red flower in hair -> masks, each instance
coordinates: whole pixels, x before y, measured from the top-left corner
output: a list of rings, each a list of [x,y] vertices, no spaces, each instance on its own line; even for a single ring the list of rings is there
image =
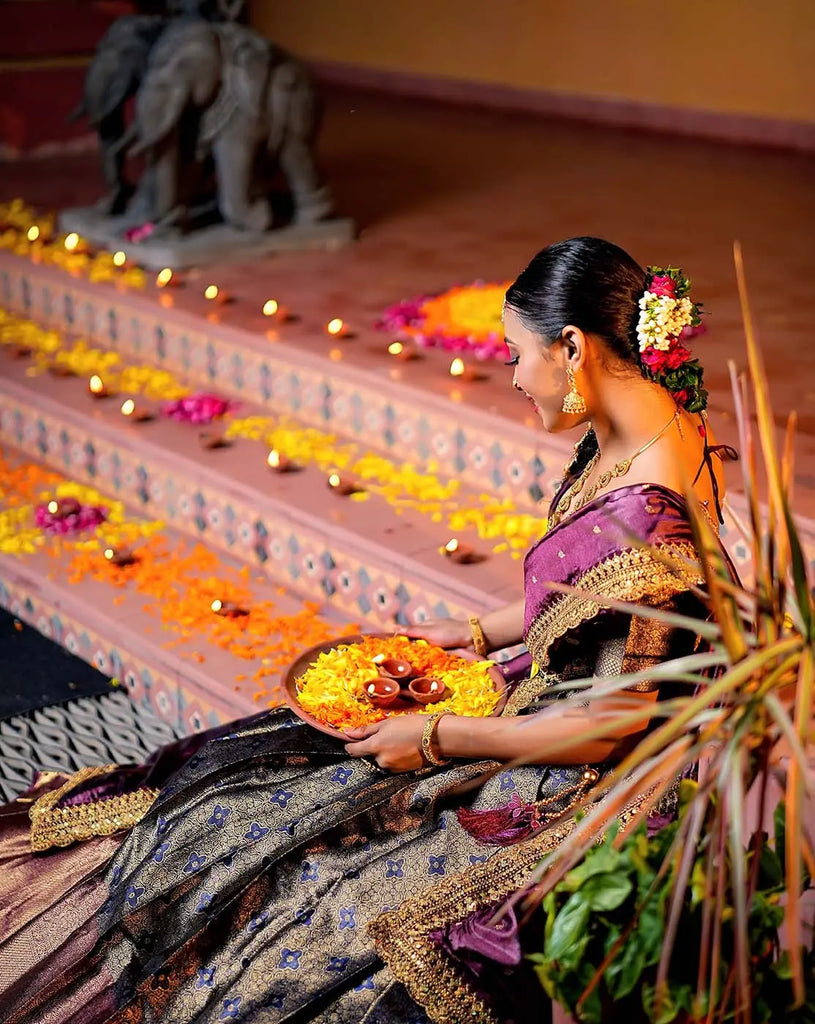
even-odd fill
[[[654,376],[659,376],[668,371],[676,370],[691,358],[691,353],[674,337],[667,352],[654,348],[649,348],[640,353],[640,360]]]
[[[655,295],[674,298],[676,294],[676,286],[674,281],[669,275],[655,275],[651,280],[648,286],[648,291]]]

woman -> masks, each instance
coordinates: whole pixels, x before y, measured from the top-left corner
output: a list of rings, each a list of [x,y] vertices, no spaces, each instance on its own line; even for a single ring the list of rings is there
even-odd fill
[[[531,867],[568,829],[563,816],[637,737],[613,730],[600,741],[580,741],[604,702],[544,701],[552,681],[644,669],[694,648],[695,636],[647,619],[627,616],[546,587],[552,579],[616,598],[704,615],[690,589],[699,580],[682,490],[690,478],[705,508],[717,507],[722,485],[703,418],[687,410],[704,408],[700,371],[680,341],[697,316],[676,273],[648,275],[624,251],[600,239],[578,238],[543,249],[508,291],[504,319],[514,385],[533,403],[547,431],[562,431],[590,422],[550,509],[550,529],[525,560],[525,600],[479,620],[435,622],[409,631],[446,647],[473,646],[480,655],[525,640],[529,653],[504,667],[510,693],[501,718],[483,719],[407,715],[349,732],[346,746],[315,732],[283,709],[265,713],[219,731],[187,758],[112,858],[71,889],[68,905],[87,903],[102,877],[106,899],[97,913],[74,930],[64,921],[64,943],[43,960],[33,950],[44,928],[31,920],[0,946],[0,968],[15,953],[15,979],[1,999],[12,1022],[293,1021],[354,1022],[503,1021],[539,1018],[542,995],[518,969],[506,973],[519,956],[512,920],[489,926],[490,910],[523,882]],[[684,567],[675,571],[640,545],[643,541],[673,554]],[[644,682],[625,695],[628,701],[658,700],[656,688]],[[569,754],[549,754],[552,735],[575,740]],[[495,772],[509,760],[526,764]]]

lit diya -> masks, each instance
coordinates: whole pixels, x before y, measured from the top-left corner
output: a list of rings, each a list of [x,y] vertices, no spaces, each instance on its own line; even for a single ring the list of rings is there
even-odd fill
[[[481,372],[471,365],[466,363],[462,358],[457,357],[452,360],[449,370],[449,374],[457,380],[471,382],[482,381],[487,379],[487,375]]]
[[[208,301],[218,305],[223,305],[233,301],[230,294],[216,285],[212,284],[205,287],[204,296]]]
[[[268,454],[267,459],[267,464],[272,471],[276,473],[283,474],[299,471],[302,467],[276,449],[272,449]]]
[[[211,602],[211,611],[218,616],[232,618],[236,618],[245,616],[249,614],[248,610],[234,602],[216,599]]]
[[[395,359],[402,361],[411,361],[421,358],[414,344],[409,342],[393,341],[388,347],[388,353]]]
[[[79,514],[81,507],[81,503],[76,499],[72,497],[66,497],[49,501],[47,507],[49,514],[58,519],[64,519],[70,516]]]
[[[137,561],[136,557],[130,549],[126,547],[109,547],[104,550],[104,557],[109,563],[118,567],[123,567],[131,565]]]
[[[372,662],[377,668],[381,675],[394,679],[398,681],[405,680],[415,674],[412,664],[406,660],[395,658],[390,658],[383,654],[379,654],[372,658]]]
[[[346,323],[341,318],[337,317],[331,319],[326,326],[326,331],[331,337],[338,338],[351,338],[352,334]]]
[[[82,254],[86,254],[90,252],[89,247],[85,241],[75,232],[70,232],[65,238],[63,243],[66,250],[71,253]]]
[[[423,705],[435,703],[444,699],[447,694],[447,688],[444,682],[427,676],[423,676],[412,680],[408,686],[408,692],[412,699]]]
[[[171,268],[163,268],[158,274],[156,278],[156,286],[163,289],[165,288],[178,287],[181,283],[180,275],[174,273]]]
[[[88,388],[89,392],[94,399],[101,399],[106,398],[111,396],[113,392],[105,385],[102,379],[97,373],[90,377]]]
[[[452,538],[439,551],[453,562],[459,564],[470,564],[483,561],[485,556],[478,553],[472,545],[460,541],[456,538]]]
[[[279,323],[284,323],[291,317],[288,308],[283,306],[275,299],[269,299],[264,304],[262,308],[262,312],[265,317]]]
[[[376,677],[364,684],[363,690],[366,698],[373,706],[384,708],[392,706],[401,694],[401,687],[396,680],[386,677]]]
[[[339,496],[347,496],[364,491],[363,487],[350,477],[342,475],[335,471],[328,475],[327,483],[330,489]]]
[[[147,409],[137,405],[133,399],[128,399],[123,402],[120,410],[122,415],[129,420],[133,422],[147,422],[153,420],[155,417],[154,413]]]

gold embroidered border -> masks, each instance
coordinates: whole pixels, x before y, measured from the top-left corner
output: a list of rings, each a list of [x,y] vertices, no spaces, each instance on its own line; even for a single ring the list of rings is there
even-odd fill
[[[461,1024],[465,1020],[474,1024],[501,1024],[490,1007],[475,993],[450,959],[428,938],[430,934],[516,893],[528,882],[530,873],[546,854],[566,839],[576,825],[573,818],[511,848],[502,849],[484,864],[476,864],[459,874],[449,876],[402,903],[399,907],[376,918],[367,926],[378,952],[395,978],[405,986],[414,1000],[423,1006],[435,1024]],[[631,803],[619,814],[620,832],[624,830],[649,794],[645,794]]]
[[[633,603],[647,597],[658,603],[703,582],[701,570],[697,568],[697,552],[691,543],[677,543],[658,546],[658,550],[674,559],[677,564],[675,568],[659,560],[646,548],[621,552],[592,567],[575,582],[575,586],[590,593],[598,593],[611,599]],[[573,595],[564,595],[552,601],[533,622],[525,637],[525,643],[534,660],[539,664],[545,664],[551,644],[570,630],[595,617],[604,606],[592,598]]]
[[[29,810],[30,824],[30,844],[32,852],[40,852],[55,846],[63,847],[98,836],[106,836],[133,826],[143,818],[158,796],[159,789],[144,788],[88,803],[58,807],[59,801],[77,786],[93,778],[105,775],[116,769],[118,765],[105,765],[83,769],[73,775],[60,788],[44,794],[35,801]]]
[[[546,689],[562,681],[558,675],[538,671],[527,679],[519,681],[508,698],[500,714],[503,717],[515,716],[531,704],[533,700],[541,696]]]

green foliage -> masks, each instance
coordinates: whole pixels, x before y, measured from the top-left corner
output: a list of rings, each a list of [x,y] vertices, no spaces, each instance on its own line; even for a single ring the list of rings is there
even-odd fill
[[[611,830],[602,843],[594,848],[542,899],[545,919],[543,950],[530,956],[545,992],[587,1024],[606,1024],[613,1005],[615,1019],[665,1024],[708,1008],[710,992],[698,992],[704,894],[709,884],[707,838],[702,841],[696,853],[679,920],[680,945],[674,949],[667,983],[657,986],[657,969],[666,935],[666,912],[675,880],[673,871],[664,869],[687,810],[687,803],[679,818],[649,838],[644,821],[616,847],[616,830]],[[785,915],[779,899],[784,889],[784,808],[776,810],[776,841],[772,847],[764,834],[755,835],[749,848],[741,850],[748,872],[756,860],[757,882],[747,915],[755,1021],[760,1022],[782,1021],[777,1012],[783,1007],[785,1022],[797,1021],[788,1012],[793,1003],[792,974],[787,955],[779,955],[778,930]],[[736,915],[731,904],[723,907],[720,945],[723,954],[715,983],[720,991],[726,987],[735,940]]]

